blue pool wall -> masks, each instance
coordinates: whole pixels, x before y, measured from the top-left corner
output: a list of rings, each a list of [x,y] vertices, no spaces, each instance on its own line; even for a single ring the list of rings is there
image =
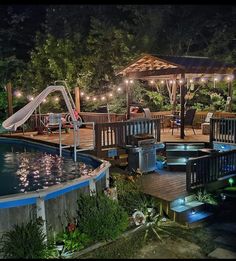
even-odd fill
[[[15,194],[7,196],[0,196],[0,236],[5,232],[10,230],[16,224],[26,223],[32,219],[37,218],[37,211],[36,200],[40,197],[44,200],[47,232],[47,236],[53,236],[54,232],[61,232],[69,222],[73,221],[73,218],[77,216],[77,211],[78,209],[77,204],[78,198],[80,193],[90,194],[91,187],[90,182],[94,182],[97,193],[102,191],[106,188],[109,171],[110,163],[105,161],[100,160],[93,156],[85,154],[77,153],[78,159],[95,167],[94,176],[86,179],[79,178],[62,184],[53,186],[39,192],[32,192]],[[31,142],[24,140],[1,138],[0,136],[0,143],[5,142],[14,144],[15,143],[38,148],[40,150],[54,153],[59,151],[58,149],[51,146]],[[70,156],[72,152],[67,151],[63,152],[63,156]]]

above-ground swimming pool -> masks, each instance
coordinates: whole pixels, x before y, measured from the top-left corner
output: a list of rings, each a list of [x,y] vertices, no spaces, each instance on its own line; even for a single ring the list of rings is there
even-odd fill
[[[77,212],[77,202],[80,193],[92,194],[102,191],[109,186],[109,171],[110,163],[87,154],[77,153],[77,162],[74,162],[70,150],[63,150],[63,157],[58,157],[59,149],[55,147],[23,139],[0,137],[0,235],[5,232],[10,230],[14,224],[25,223],[33,218],[40,217],[44,220],[44,232],[51,235],[56,231],[62,231],[67,224],[69,218],[75,217]]]
[[[21,193],[43,189],[71,180],[78,178],[84,175],[93,175],[93,170],[99,165],[97,161],[88,162],[88,160],[79,158],[75,163],[71,157],[59,157],[57,153],[45,148],[44,149],[21,142],[13,142],[10,140],[4,142],[0,140],[0,196],[18,193]]]

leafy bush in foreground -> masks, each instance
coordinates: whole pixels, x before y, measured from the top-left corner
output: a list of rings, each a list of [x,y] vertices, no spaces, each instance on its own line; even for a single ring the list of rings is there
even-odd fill
[[[37,221],[31,221],[26,224],[14,225],[13,229],[7,232],[2,235],[1,244],[1,248],[0,250],[4,258],[17,259],[32,259],[43,258],[47,257],[47,246],[45,240],[45,235],[42,230],[41,224]]]
[[[82,232],[86,234],[94,240],[96,241],[114,239],[120,235],[128,226],[128,215],[122,207],[117,202],[112,200],[106,196],[102,194],[95,196],[90,196],[81,194],[78,200],[78,229]]]

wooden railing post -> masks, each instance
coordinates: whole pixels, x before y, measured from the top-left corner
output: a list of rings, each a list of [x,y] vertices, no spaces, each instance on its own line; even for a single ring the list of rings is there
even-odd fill
[[[101,140],[102,142],[101,135],[101,129],[100,125],[95,123],[95,150],[98,157],[100,157],[101,153],[102,146],[101,145]]]

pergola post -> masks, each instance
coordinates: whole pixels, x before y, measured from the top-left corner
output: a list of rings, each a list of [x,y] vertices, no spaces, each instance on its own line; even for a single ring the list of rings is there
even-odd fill
[[[228,83],[228,97],[230,97],[228,103],[227,110],[228,112],[232,112],[232,82],[231,79]]]
[[[127,109],[127,120],[130,119],[130,87],[128,82],[126,85],[126,95]]]
[[[7,92],[8,106],[8,117],[10,117],[13,113],[13,101],[12,90],[12,86],[10,81],[8,84],[7,82],[6,88]]]
[[[180,84],[180,101],[181,107],[180,116],[181,120],[180,137],[182,139],[184,139],[185,134],[184,133],[184,116],[185,108],[184,110],[185,98],[186,89],[185,84],[185,75],[183,72],[181,75],[181,80],[182,78],[183,82],[184,83]]]
[[[76,110],[79,114],[80,110],[80,91],[79,87],[75,87],[75,100]]]

